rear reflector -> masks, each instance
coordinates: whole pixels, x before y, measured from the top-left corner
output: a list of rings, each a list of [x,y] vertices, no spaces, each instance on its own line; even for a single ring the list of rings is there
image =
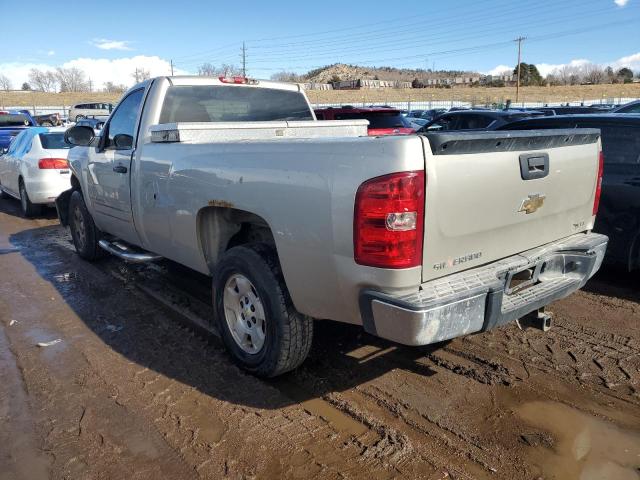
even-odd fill
[[[598,174],[595,194],[592,215],[596,215],[598,211],[599,207],[600,200],[602,187],[602,181],[604,165],[604,156],[601,150],[599,154],[599,159]]]
[[[359,264],[374,267],[396,269],[420,266],[422,262],[425,185],[423,171],[395,173],[371,179],[361,185],[356,194],[354,214],[354,260]]]
[[[68,169],[69,165],[67,160],[62,158],[41,158],[38,163],[38,169]]]

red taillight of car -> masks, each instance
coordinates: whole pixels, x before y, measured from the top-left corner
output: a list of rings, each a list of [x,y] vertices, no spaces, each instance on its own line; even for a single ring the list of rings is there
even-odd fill
[[[399,269],[420,266],[422,261],[425,189],[424,171],[411,171],[391,174],[371,179],[362,184],[356,193],[354,215],[354,258],[357,264],[382,268]]]
[[[601,195],[602,185],[602,181],[604,165],[604,156],[602,151],[600,151],[599,158],[598,174],[595,195],[593,207],[592,215],[596,215],[598,211]]]
[[[67,160],[62,158],[43,158],[38,161],[38,169],[68,169],[69,165]]]

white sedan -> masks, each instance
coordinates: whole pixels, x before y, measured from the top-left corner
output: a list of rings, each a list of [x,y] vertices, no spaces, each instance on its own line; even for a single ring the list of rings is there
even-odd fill
[[[67,155],[71,146],[64,141],[64,129],[58,128],[32,127],[23,131],[13,139],[7,152],[0,156],[0,195],[5,198],[11,196],[20,200],[22,212],[25,217],[37,216],[44,205],[51,205],[62,191],[69,189],[71,176],[67,159]]]

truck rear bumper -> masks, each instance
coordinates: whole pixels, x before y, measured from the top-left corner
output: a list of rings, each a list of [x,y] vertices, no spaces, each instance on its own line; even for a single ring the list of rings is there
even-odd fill
[[[581,233],[492,263],[425,283],[417,293],[403,296],[394,296],[371,290],[364,290],[360,297],[360,307],[365,330],[375,335],[406,345],[425,345],[476,332],[484,331],[517,319],[581,288],[598,270],[602,264],[608,241],[606,236],[594,233]]]

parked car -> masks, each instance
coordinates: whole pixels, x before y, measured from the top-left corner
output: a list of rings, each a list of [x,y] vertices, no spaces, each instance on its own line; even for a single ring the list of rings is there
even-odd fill
[[[75,146],[69,154],[73,187],[55,200],[61,223],[69,226],[77,253],[86,260],[95,260],[103,250],[130,261],[150,261],[164,257],[213,277],[214,321],[232,358],[246,370],[262,376],[275,376],[301,365],[311,347],[313,317],[361,325],[372,334],[407,345],[424,345],[491,328],[527,315],[543,329],[549,322],[541,308],[583,286],[598,268],[607,244],[606,236],[591,233],[599,196],[599,131],[586,129],[568,140],[565,132],[461,132],[395,136],[367,136],[364,120],[315,122],[305,94],[297,85],[245,79],[162,77],[140,83],[127,92],[96,140],[90,127],[72,126],[65,135]]]
[[[107,118],[82,118],[76,122],[76,126],[87,126],[93,129],[96,134],[103,128]]]
[[[629,113],[640,114],[640,100],[637,100],[618,107],[616,109],[612,110],[612,113]]]
[[[0,156],[0,190],[6,197],[11,196],[20,200],[22,213],[26,218],[40,214],[43,205],[52,205],[59,194],[70,188],[70,172],[67,160],[67,155],[71,145],[64,141],[64,130],[59,128],[34,127],[24,130],[16,136],[5,155]]]
[[[602,113],[610,110],[610,108],[604,106],[598,105],[594,105],[592,106],[553,106],[536,108],[536,110],[542,112],[546,113],[550,115],[560,115],[579,114],[598,113]]]
[[[33,117],[39,126],[50,127],[62,126],[63,122],[61,117],[59,113],[54,113],[50,114],[37,115]]]
[[[418,130],[423,127],[428,123],[429,123],[429,120],[421,118],[415,117],[407,117],[407,121],[408,120],[411,127],[412,128],[417,131]]]
[[[81,103],[73,105],[70,110],[68,117],[70,121],[75,122],[81,118],[99,116],[108,116],[113,109],[114,105],[110,103],[95,102],[97,103]]]
[[[599,215],[595,224],[594,231],[607,235],[611,239],[605,260],[609,264],[622,266],[629,271],[640,268],[640,115],[616,114],[590,114],[586,115],[561,116],[529,119],[513,123],[502,128],[508,130],[536,129],[598,128],[601,132],[601,137],[604,160],[604,172]]]
[[[344,120],[365,119],[369,121],[368,134],[372,136],[391,135],[405,135],[412,134],[416,131],[411,125],[408,119],[400,114],[400,110],[388,107],[360,107],[345,106],[341,107],[331,107],[315,110],[317,120]]]
[[[542,113],[534,111],[523,112],[519,111],[501,110],[458,110],[456,111],[450,111],[438,117],[418,131],[418,133],[433,131],[483,130],[494,130],[501,126],[514,121],[535,116],[542,116]]]
[[[5,111],[0,114],[0,155],[6,152],[15,136],[24,130],[36,125],[35,121],[29,114],[15,111]]]

